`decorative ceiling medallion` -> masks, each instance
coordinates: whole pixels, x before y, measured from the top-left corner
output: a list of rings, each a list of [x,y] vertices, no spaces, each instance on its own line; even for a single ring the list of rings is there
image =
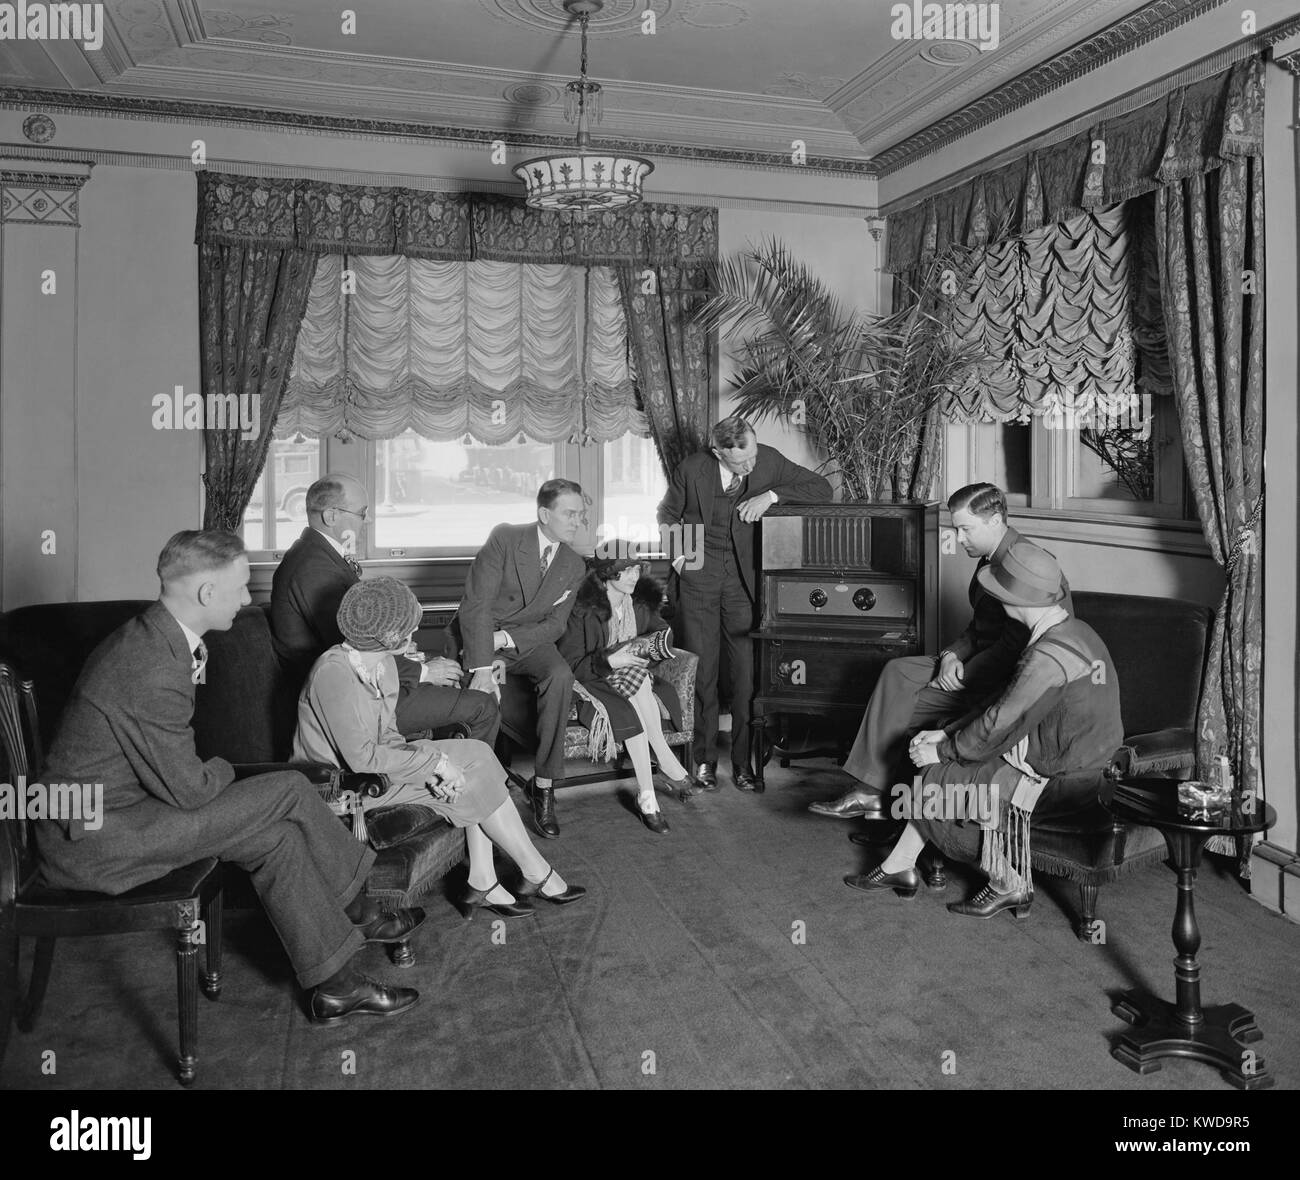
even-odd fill
[[[503,92],[502,97],[513,106],[524,107],[538,107],[556,104],[560,101],[560,93],[555,87],[539,83],[519,83],[507,87]]]
[[[51,117],[46,114],[39,113],[31,115],[25,119],[22,125],[22,133],[31,143],[44,144],[49,142],[55,137],[56,127]]]
[[[480,5],[491,15],[550,33],[560,33],[571,30],[575,20],[565,8],[562,0],[479,0]],[[654,0],[650,5],[643,0],[607,0],[602,11],[593,14],[590,20],[591,28],[602,36],[625,34],[641,34],[642,14],[649,8],[654,8],[657,24],[661,25],[681,7],[681,0]]]
[[[919,56],[932,64],[948,67],[961,65],[977,54],[977,48],[969,42],[961,41],[940,41],[929,44],[919,52]]]

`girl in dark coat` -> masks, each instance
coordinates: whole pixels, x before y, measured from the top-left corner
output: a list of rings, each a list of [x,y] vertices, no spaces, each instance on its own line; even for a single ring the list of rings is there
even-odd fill
[[[675,794],[694,793],[694,783],[665,740],[660,705],[675,730],[682,727],[681,705],[671,685],[648,674],[649,659],[618,648],[629,640],[669,630],[660,613],[664,593],[656,579],[642,576],[643,565],[628,542],[612,542],[598,547],[592,570],[581,584],[559,650],[575,672],[575,697],[581,721],[591,730],[593,755],[612,759],[616,742],[623,744],[635,768],[638,790],[637,804],[643,823],[658,834],[669,830],[656,801],[650,751]],[[609,679],[635,680],[642,680],[629,697],[626,683],[621,692]]]

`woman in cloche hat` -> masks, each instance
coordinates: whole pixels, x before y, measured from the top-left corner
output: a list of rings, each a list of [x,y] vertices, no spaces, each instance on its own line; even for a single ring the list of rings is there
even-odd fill
[[[534,847],[506,790],[506,773],[488,745],[476,740],[405,740],[394,723],[399,681],[393,656],[405,649],[423,614],[417,599],[404,584],[387,576],[354,583],[343,598],[336,618],[345,641],[327,650],[316,662],[300,697],[293,759],[328,763],[359,773],[387,774],[394,786],[380,799],[363,801],[375,810],[417,803],[465,830],[469,859],[469,890],[458,906],[467,920],[480,905],[508,918],[533,915],[532,897],[559,904],[576,901],[586,893],[584,887],[568,885]],[[523,877],[512,893],[499,883],[493,863],[494,842],[518,865]]]

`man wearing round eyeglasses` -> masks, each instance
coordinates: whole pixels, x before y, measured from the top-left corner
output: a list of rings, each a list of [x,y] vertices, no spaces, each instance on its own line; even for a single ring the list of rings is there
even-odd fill
[[[360,481],[342,474],[327,474],[310,486],[306,495],[307,528],[283,557],[273,577],[270,623],[277,657],[297,682],[304,681],[316,659],[328,648],[343,641],[335,618],[344,593],[363,576],[355,556],[369,511],[367,490]],[[460,722],[469,728],[469,737],[493,744],[500,724],[496,696],[462,686],[464,672],[456,660],[438,657],[425,661],[397,658],[400,686],[396,714],[397,726],[405,737]]]

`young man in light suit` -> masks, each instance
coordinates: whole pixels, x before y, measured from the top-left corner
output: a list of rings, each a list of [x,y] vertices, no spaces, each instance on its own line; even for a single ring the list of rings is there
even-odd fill
[[[570,480],[551,479],[538,488],[536,522],[519,525],[502,524],[494,528],[470,568],[459,610],[447,631],[448,655],[463,653],[463,664],[471,674],[470,688],[500,696],[492,665],[499,660],[507,674],[524,677],[535,687],[538,707],[536,769],[527,791],[537,829],[547,839],[559,836],[553,797],[553,779],[563,773],[565,732],[572,699],[573,673],[556,646],[565,631],[578,585],[585,574],[585,561],[570,547],[581,526],[585,503],[581,487]]]

